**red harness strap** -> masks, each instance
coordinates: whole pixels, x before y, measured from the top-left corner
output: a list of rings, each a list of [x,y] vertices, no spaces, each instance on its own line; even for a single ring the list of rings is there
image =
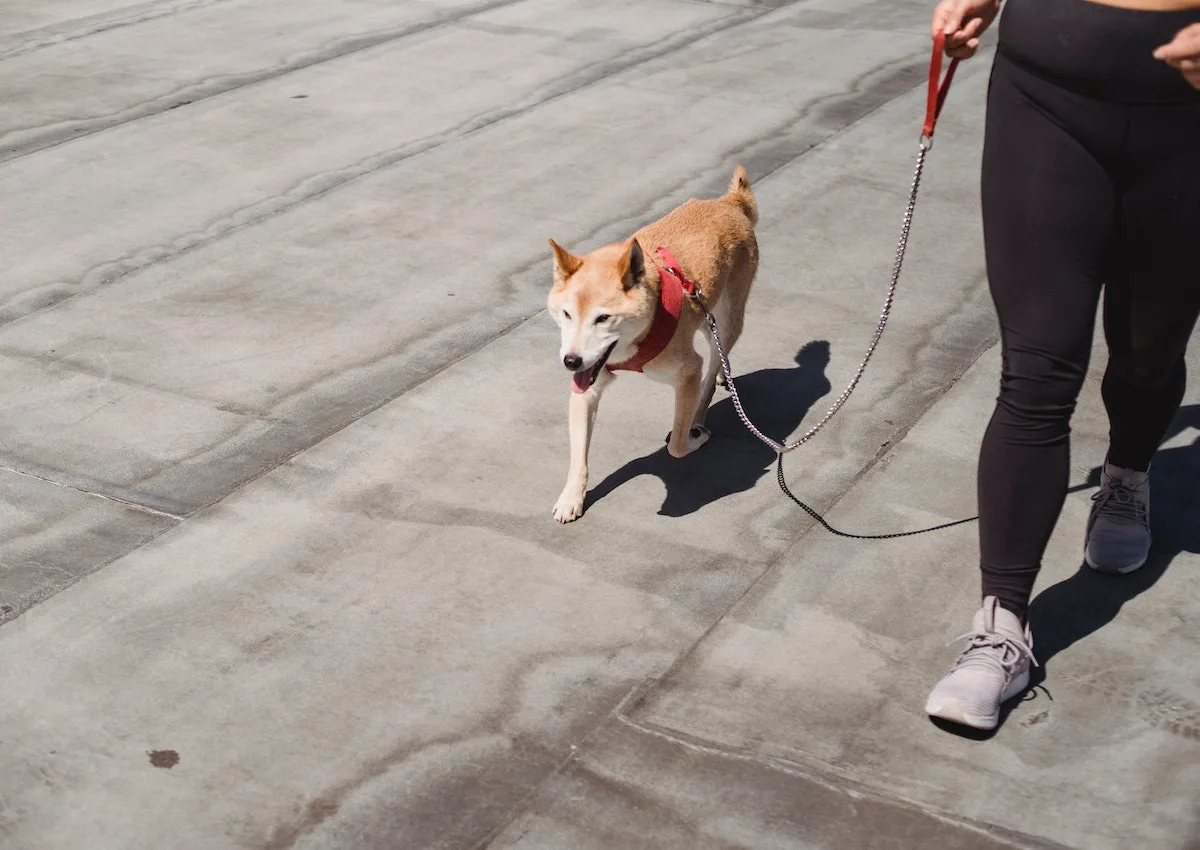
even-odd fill
[[[620,363],[609,364],[605,367],[610,371],[624,370],[642,372],[644,366],[660,354],[666,348],[674,334],[681,314],[685,294],[692,295],[696,288],[694,282],[687,279],[672,254],[666,248],[659,246],[657,250],[666,266],[660,270],[660,293],[655,315],[648,333],[632,357]]]

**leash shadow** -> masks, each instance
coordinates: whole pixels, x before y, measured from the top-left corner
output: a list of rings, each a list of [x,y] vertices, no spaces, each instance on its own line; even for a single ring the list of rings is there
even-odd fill
[[[706,423],[713,433],[709,441],[695,453],[679,459],[670,457],[665,445],[657,451],[631,461],[602,480],[587,493],[584,510],[641,475],[658,476],[667,491],[658,515],[674,517],[685,516],[719,500],[752,489],[763,476],[771,472],[776,454],[747,431],[738,416],[730,398],[726,397],[711,406]],[[746,413],[766,435],[780,442],[797,429],[814,404],[832,390],[825,373],[830,360],[830,343],[816,339],[802,346],[795,356],[793,367],[759,370],[734,378]]]
[[[1118,615],[1124,605],[1152,588],[1163,576],[1173,561],[1182,553],[1200,553],[1200,489],[1195,486],[1200,477],[1200,441],[1199,437],[1190,444],[1158,452],[1153,461],[1153,495],[1151,506],[1153,545],[1148,562],[1140,569],[1126,576],[1098,574],[1083,563],[1075,574],[1040,593],[1030,604],[1029,619],[1035,638],[1035,653],[1041,667],[1034,670],[1035,685],[1044,680],[1046,664],[1056,655],[1107,625]],[[1177,414],[1165,439],[1175,437],[1188,428],[1200,429],[1200,408],[1199,404],[1183,407]],[[1097,466],[1088,478],[1092,487],[1098,486],[1100,470]]]

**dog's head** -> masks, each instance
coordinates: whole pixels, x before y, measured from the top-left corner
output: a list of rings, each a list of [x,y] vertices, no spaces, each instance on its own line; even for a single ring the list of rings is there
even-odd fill
[[[646,284],[646,269],[643,251],[635,238],[625,243],[603,247],[582,257],[576,257],[550,239],[554,262],[554,282],[547,301],[548,310],[561,329],[560,357],[564,366],[573,373],[576,389],[585,390],[593,384],[607,361],[620,362],[633,355],[636,341],[646,332],[653,320],[657,296]]]

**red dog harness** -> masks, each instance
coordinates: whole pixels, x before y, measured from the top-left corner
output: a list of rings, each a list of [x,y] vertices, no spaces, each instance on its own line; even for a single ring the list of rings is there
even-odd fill
[[[685,295],[692,296],[696,289],[695,283],[687,279],[672,254],[665,248],[660,246],[656,249],[666,266],[660,269],[660,293],[655,315],[648,333],[632,357],[620,363],[608,364],[605,368],[611,371],[624,370],[642,372],[644,366],[660,354],[666,348],[674,334],[681,314]]]

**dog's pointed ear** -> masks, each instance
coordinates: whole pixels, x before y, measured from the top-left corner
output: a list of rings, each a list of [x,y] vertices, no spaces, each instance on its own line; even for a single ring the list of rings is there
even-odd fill
[[[551,238],[549,242],[554,255],[554,283],[559,284],[564,282],[579,269],[583,261],[560,246]]]
[[[643,251],[637,239],[633,238],[630,242],[627,252],[622,261],[623,272],[622,279],[624,289],[628,291],[643,281],[645,276],[645,261]]]

